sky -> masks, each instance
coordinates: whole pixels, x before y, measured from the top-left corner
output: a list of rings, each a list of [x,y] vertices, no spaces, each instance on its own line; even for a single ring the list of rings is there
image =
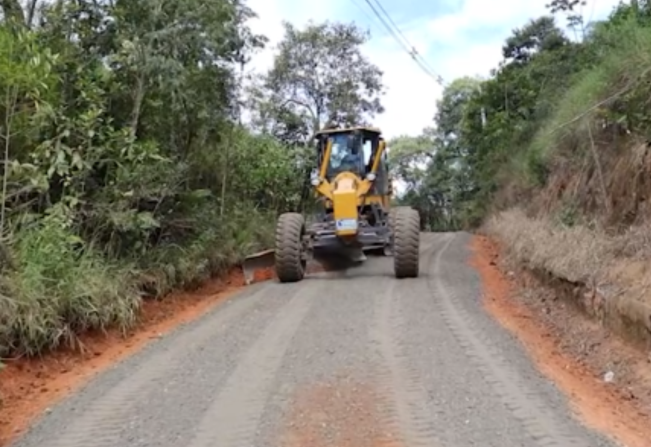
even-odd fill
[[[250,69],[263,73],[271,66],[276,45],[282,37],[282,20],[288,21],[299,27],[306,25],[309,20],[319,22],[324,20],[354,22],[371,32],[371,39],[364,46],[363,53],[384,72],[383,79],[386,89],[383,101],[386,111],[376,117],[374,125],[382,130],[385,138],[390,139],[400,135],[418,135],[424,128],[432,125],[437,102],[442,92],[442,87],[416,63],[376,17],[366,0],[333,0],[314,2],[295,0],[248,0],[248,5],[260,16],[250,22],[252,31],[266,35],[270,40],[266,49],[254,56]],[[539,17],[547,12],[545,5],[551,0],[443,0],[435,1],[413,0],[378,0],[413,48],[417,50],[431,70],[448,82],[462,76],[488,76],[491,69],[496,67],[501,59],[501,46],[514,29],[523,26],[528,20]],[[589,0],[581,10],[586,21],[604,19],[620,0]],[[564,25],[564,20],[559,17],[559,24]]]

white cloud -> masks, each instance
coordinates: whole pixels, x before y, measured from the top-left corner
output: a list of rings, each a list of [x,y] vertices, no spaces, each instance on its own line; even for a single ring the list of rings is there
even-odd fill
[[[384,73],[383,78],[387,92],[383,100],[386,112],[376,118],[376,126],[382,128],[387,139],[402,134],[409,134],[414,135],[420,133],[424,127],[432,124],[435,108],[435,101],[441,95],[442,87],[416,63],[390,36],[369,42],[364,49],[369,59],[381,68]],[[405,33],[408,39],[420,54],[424,53],[426,48],[426,41],[412,39],[409,33]]]
[[[548,0],[533,0],[526,3],[519,0],[500,0],[499,4],[482,0],[465,0],[462,5],[460,11],[435,18],[429,22],[427,26],[431,39],[435,42],[461,41],[466,43],[468,34],[477,29],[489,27],[502,29],[504,34],[508,34],[514,26],[521,26],[528,18],[541,16],[545,11],[545,4]]]
[[[501,57],[501,47],[504,40],[517,27],[524,25],[527,20],[538,17],[546,12],[545,4],[550,0],[502,0],[498,3],[484,0],[448,1],[458,6],[456,12],[437,16],[416,18],[401,28],[409,41],[428,62],[431,67],[447,81],[466,75],[487,75],[491,68],[496,67]],[[369,19],[372,14],[369,10],[359,24],[370,29],[375,37],[365,46],[364,51],[371,61],[383,70],[387,93],[383,101],[387,111],[376,118],[376,125],[383,129],[385,136],[389,138],[402,134],[418,134],[423,128],[432,124],[436,100],[441,96],[442,88],[415,63],[400,45],[387,35],[376,18],[372,23]],[[282,19],[299,26],[306,24],[308,20],[350,20],[351,13],[359,12],[349,0],[335,0],[330,2],[304,3],[291,0],[250,0],[249,4],[260,16],[251,24],[255,32],[263,33],[271,39],[270,48],[255,57],[251,64],[254,69],[262,71],[269,67],[273,59],[273,47],[282,37]],[[586,19],[598,19],[607,15],[618,0],[590,0],[583,11]],[[364,4],[359,0],[352,3]],[[382,1],[386,8],[388,1]]]
[[[306,3],[290,0],[247,0],[248,6],[254,10],[258,16],[249,23],[253,32],[262,34],[269,38],[268,46],[263,52],[256,56],[252,62],[253,68],[263,71],[270,67],[273,60],[274,48],[282,38],[284,33],[282,22],[287,21],[298,27],[306,25],[311,20],[318,22],[328,19],[332,20],[339,9],[345,5],[346,0],[335,0],[328,2]]]

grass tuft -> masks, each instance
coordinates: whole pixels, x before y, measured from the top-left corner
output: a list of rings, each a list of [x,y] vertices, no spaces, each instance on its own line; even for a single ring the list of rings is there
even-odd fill
[[[90,330],[102,330],[115,325],[125,330],[135,322],[141,298],[130,280],[132,273],[127,267],[110,263],[70,231],[64,219],[54,213],[39,221],[35,225],[16,234],[12,247],[14,268],[6,272],[2,280],[2,292],[0,299],[0,351],[3,355],[10,353],[36,355],[64,344],[75,345],[77,333]]]

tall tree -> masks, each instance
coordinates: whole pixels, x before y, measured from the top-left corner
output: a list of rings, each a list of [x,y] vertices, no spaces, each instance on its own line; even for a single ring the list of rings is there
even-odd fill
[[[438,139],[439,139],[449,156],[458,157],[464,156],[468,154],[469,148],[463,146],[462,135],[462,131],[463,119],[466,112],[467,106],[472,96],[480,91],[481,87],[481,79],[469,77],[463,77],[455,80],[446,87],[441,98],[437,103],[437,111],[434,118],[437,125],[435,132]]]
[[[311,23],[301,30],[288,23],[284,24],[285,34],[272,68],[265,78],[264,87],[267,93],[264,103],[267,108],[266,118],[275,133],[287,134],[294,138],[302,138],[327,125],[369,124],[373,116],[384,111],[380,98],[383,93],[382,72],[363,55],[361,48],[370,36],[354,24],[324,22],[320,24]]]
[[[403,135],[391,140],[388,145],[389,147],[389,163],[395,176],[404,183],[407,191],[418,190],[421,186],[425,176],[427,165],[434,153],[434,145],[432,139],[424,135],[415,137]]]
[[[19,0],[0,0],[0,10],[3,15],[5,20],[11,20],[23,24],[25,23],[25,18],[23,10],[20,4]]]

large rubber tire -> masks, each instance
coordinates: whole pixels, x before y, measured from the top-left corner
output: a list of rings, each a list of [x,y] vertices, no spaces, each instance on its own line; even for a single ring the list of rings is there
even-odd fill
[[[390,208],[389,213],[389,227],[390,227],[393,232],[395,228],[395,222],[397,214],[403,210],[412,210],[412,208],[408,206],[398,206]]]
[[[389,219],[388,225],[392,234],[392,241],[394,240],[395,230],[395,223],[396,217],[399,212],[404,209],[411,210],[412,208],[408,206],[397,206],[390,208],[389,213],[388,219]],[[389,246],[388,254],[393,256],[395,252],[393,241],[390,247]]]
[[[419,255],[420,233],[420,216],[416,210],[406,207],[401,207],[395,211],[394,224],[394,243],[393,248],[395,278],[414,278],[419,276]]]
[[[303,243],[302,239],[305,232],[305,221],[303,215],[296,213],[285,213],[279,216],[276,228],[275,237],[275,266],[276,274],[280,282],[284,283],[301,281],[305,277],[306,261],[303,256]]]

